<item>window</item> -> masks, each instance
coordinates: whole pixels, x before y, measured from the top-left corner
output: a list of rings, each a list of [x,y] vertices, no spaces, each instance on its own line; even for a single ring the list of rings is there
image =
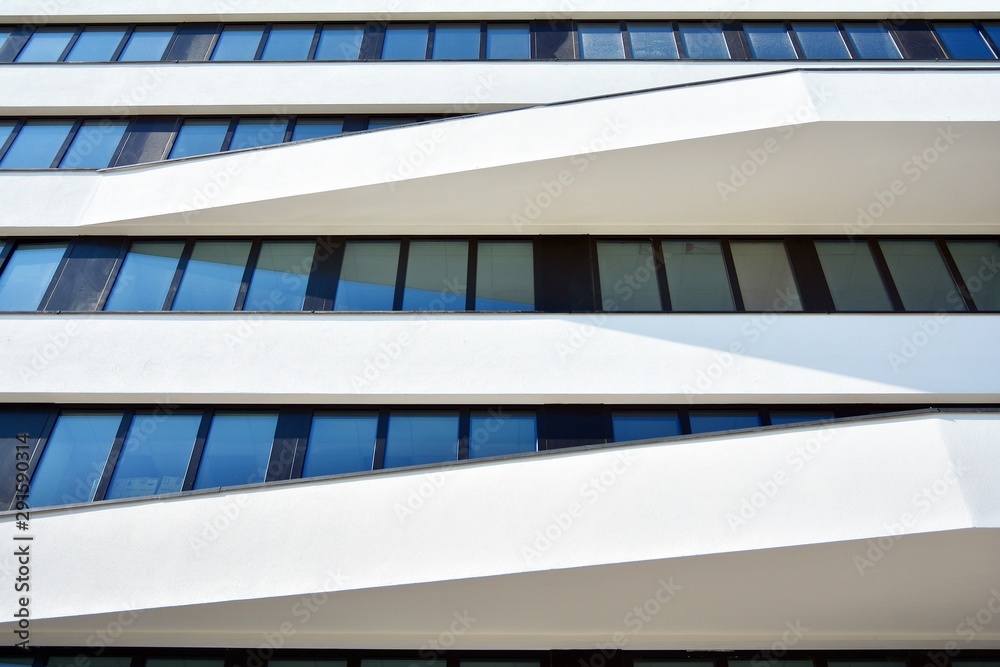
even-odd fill
[[[75,123],[71,120],[29,120],[24,123],[0,163],[0,168],[9,169],[41,169],[52,168],[54,162],[65,143]]]
[[[0,312],[21,311],[35,311],[39,306],[66,250],[66,244],[46,244],[20,244],[14,249],[0,278]]]
[[[944,45],[951,58],[966,60],[987,60],[997,58],[994,54],[975,25],[970,22],[934,22],[933,27],[939,38]]]
[[[893,280],[902,300],[905,310],[934,312],[939,311],[961,311],[966,309],[934,241],[926,240],[880,240],[880,245]]]
[[[901,55],[899,50],[886,27],[880,23],[867,22],[865,23],[844,23],[844,31],[853,46],[855,51],[861,59],[875,59],[884,60],[901,59]]]
[[[174,27],[156,26],[142,26],[135,29],[130,36],[123,50],[118,59],[119,62],[152,62],[161,60],[174,32]]]
[[[780,242],[741,241],[730,244],[745,310],[750,311],[801,311],[802,307],[784,245]]]
[[[262,119],[244,118],[238,122],[231,141],[227,150],[235,150],[252,148],[283,143],[288,123],[286,119],[278,118]]]
[[[343,129],[343,120],[339,119],[298,119],[295,123],[291,138],[292,141],[296,141],[310,139],[333,136],[341,134]]]
[[[113,474],[106,498],[129,498],[181,491],[194,446],[202,420],[202,414],[138,414],[134,416]]]
[[[212,61],[251,61],[256,57],[263,34],[263,26],[226,26],[222,31],[211,57]]]
[[[827,421],[835,419],[833,411],[826,410],[792,411],[783,411],[773,410],[769,413],[771,425],[787,425],[819,421]]]
[[[324,27],[321,33],[316,52],[315,59],[329,61],[355,61],[359,59],[364,33],[363,25],[337,25]]]
[[[465,310],[465,301],[468,264],[468,241],[415,241],[410,243],[402,309],[411,311],[434,310]]]
[[[457,460],[458,454],[458,413],[453,411],[441,412],[394,412],[390,413],[384,467],[388,468],[445,462]]]
[[[662,241],[663,258],[666,267],[668,290],[673,311],[705,312],[734,311],[734,302],[720,242],[712,240]]]
[[[604,311],[662,311],[656,271],[656,263],[650,241],[602,241],[597,244],[597,248],[601,290],[602,306]]]
[[[220,152],[229,129],[230,120],[197,120],[187,119],[183,124],[177,135],[169,155],[170,159],[195,156]]]
[[[304,301],[315,250],[315,242],[267,241],[262,243],[260,253],[249,288],[244,309],[251,311],[301,311]]]
[[[682,433],[680,421],[677,412],[615,412],[612,414],[613,438],[614,442],[624,442],[676,436]]]
[[[131,663],[131,657],[87,657],[88,663],[86,667],[130,667]],[[47,659],[46,667],[78,667],[79,655],[71,656],[52,656]]]
[[[685,53],[688,59],[729,59],[730,55],[721,25],[712,22],[696,23],[681,23],[677,24]]]
[[[126,34],[125,28],[113,27],[90,27],[84,28],[65,60],[67,62],[110,62]]]
[[[414,120],[416,119],[404,117],[383,117],[379,118],[371,118],[366,129],[371,130],[385,129],[410,124],[418,121]]]
[[[947,245],[974,303],[979,311],[988,312],[1000,312],[1000,278],[997,274],[997,264],[1000,259],[1000,241],[948,241]]]
[[[373,466],[378,422],[378,412],[358,412],[354,413],[318,414],[313,418],[303,467],[302,478],[371,470]]]
[[[530,39],[530,32],[527,24],[488,24],[487,29],[487,59],[496,60],[526,60],[531,58]]]
[[[625,55],[620,26],[616,23],[579,23],[578,28],[580,43],[580,56],[584,59],[624,59]]]
[[[691,428],[693,434],[723,431],[756,427],[761,425],[758,413],[753,410],[692,410],[690,414]]]
[[[382,55],[382,60],[424,60],[426,56],[428,37],[428,28],[426,24],[401,24],[388,26],[385,31]]]
[[[133,242],[120,271],[105,307],[106,311],[157,311],[163,308],[166,296],[174,277],[178,263],[184,248],[184,242]]]
[[[672,24],[668,23],[629,23],[627,27],[634,59],[678,59],[677,46]]]
[[[533,244],[529,242],[505,241],[482,241],[477,244],[476,292],[475,309],[481,311],[534,311],[535,298]]]
[[[58,62],[76,31],[76,28],[40,28],[33,33],[16,58],[14,62],[27,63]]]
[[[993,43],[994,49],[1000,47],[1000,23],[987,23],[982,26]],[[0,39],[0,44],[2,44],[2,39]]]
[[[266,471],[277,425],[277,413],[217,413],[212,420],[194,485],[194,489],[201,489],[258,483],[265,481]]]
[[[784,23],[745,23],[744,30],[752,58],[760,60],[794,60],[798,58]]]
[[[470,416],[469,449],[469,458],[480,458],[518,454],[537,451],[537,438],[535,414],[528,412],[517,412],[509,413],[500,411],[473,411]]]
[[[432,53],[432,58],[436,60],[479,60],[481,30],[479,24],[438,24],[435,29]]]
[[[108,167],[118,148],[129,124],[124,121],[96,120],[89,120],[84,122],[76,133],[69,148],[59,164],[59,168],[92,169],[100,169]]]
[[[817,22],[813,23],[793,23],[793,29],[802,49],[805,59],[832,60],[850,59],[850,55],[836,24],[832,22]]]
[[[816,241],[815,246],[837,311],[892,311],[892,305],[880,275],[868,244],[864,242],[840,241]]]
[[[265,47],[261,56],[261,60],[268,61],[290,61],[307,60],[316,30],[315,25],[283,25],[272,27],[267,39]]]
[[[392,311],[399,258],[400,244],[396,241],[348,241],[345,246],[344,258],[334,304],[334,311]]]
[[[13,33],[13,29],[9,28],[0,28],[0,52],[2,52],[5,43],[9,36]]]
[[[96,492],[122,420],[123,413],[65,412],[60,415],[46,444],[36,471],[33,476],[28,502],[32,508],[93,501]]]
[[[251,246],[250,241],[201,241],[196,244],[184,272],[172,310],[177,311],[214,311],[233,310],[242,281]]]

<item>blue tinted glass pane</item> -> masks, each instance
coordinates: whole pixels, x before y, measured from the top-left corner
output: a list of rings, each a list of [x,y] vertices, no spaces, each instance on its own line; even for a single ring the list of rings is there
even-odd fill
[[[835,417],[832,411],[818,410],[811,410],[809,411],[770,411],[770,419],[772,425],[786,425],[818,421],[824,421],[831,420]]]
[[[0,151],[12,133],[16,123],[12,121],[0,121]]]
[[[15,60],[15,62],[57,62],[75,33],[75,28],[43,28],[38,30],[32,35]]]
[[[987,23],[982,26],[992,41],[995,48],[1000,48],[1000,23]],[[2,39],[0,39],[0,44],[2,44]]]
[[[201,422],[201,414],[183,415],[159,415],[136,415],[133,419],[113,475],[106,498],[120,498],[137,497],[181,491],[185,475]]]
[[[835,24],[831,23],[793,23],[793,29],[798,39],[805,59],[814,59],[835,60],[850,59],[850,55],[840,33]]]
[[[342,26],[327,26],[322,30],[315,57],[316,60],[348,61],[358,60],[364,34],[364,28],[360,25],[344,25]]]
[[[0,168],[11,169],[50,168],[55,158],[73,127],[73,121],[56,121],[32,120],[26,122],[19,131],[13,142],[0,163]]]
[[[887,29],[881,23],[844,23],[844,30],[853,45],[856,52],[861,59],[901,59],[901,55]]]
[[[244,309],[251,311],[301,311],[315,251],[315,242],[269,242],[262,243],[260,255],[253,273]]]
[[[119,62],[145,62],[160,61],[174,32],[173,27],[138,27],[133,32],[118,59]]]
[[[46,445],[37,469],[32,479],[28,503],[33,508],[48,506],[92,501],[122,419],[122,413],[81,413],[67,412],[61,414]]]
[[[249,61],[255,58],[263,33],[263,26],[227,26],[223,30],[211,57],[212,61]]]
[[[306,452],[302,476],[309,477],[372,470],[373,464],[378,417],[377,413],[342,413],[334,415],[316,415],[313,420]]]
[[[634,59],[678,59],[678,54],[674,32],[670,23],[628,23],[628,30]]]
[[[879,243],[891,275],[906,311],[959,311],[966,309],[935,242],[930,240],[881,240]]]
[[[0,277],[0,311],[33,311],[37,309],[65,252],[66,244],[20,244],[14,251]]]
[[[680,422],[676,412],[615,412],[613,416],[613,425],[614,441],[621,442],[659,438],[681,435]]]
[[[468,258],[468,241],[415,241],[410,243],[402,310],[465,310],[465,299]]]
[[[7,39],[13,32],[13,30],[9,28],[0,28],[0,51],[2,51],[5,43]]]
[[[722,410],[715,411],[705,410],[691,410],[690,415],[692,433],[703,433],[755,427],[760,426],[759,416],[756,411]]]
[[[128,126],[128,122],[104,120],[104,121],[85,121],[76,134],[69,148],[60,163],[59,168],[100,169],[108,167]]]
[[[216,413],[212,420],[194,484],[194,489],[200,489],[258,483],[264,481],[277,423],[277,413],[237,414],[224,414]]]
[[[382,60],[423,60],[426,56],[428,29],[426,25],[398,25],[386,27],[382,52]]]
[[[458,450],[458,412],[427,412],[417,413],[395,412],[390,414],[385,456],[385,468],[435,463],[457,460]]]
[[[952,59],[995,59],[996,57],[991,50],[974,24],[970,23],[934,23],[933,27]]]
[[[162,309],[166,295],[174,276],[184,246],[184,242],[133,242],[105,307],[106,311],[156,311]]]
[[[706,23],[680,23],[678,27],[685,52],[689,59],[726,59],[730,57],[721,25]]]
[[[478,60],[480,48],[480,26],[476,24],[454,24],[450,25],[438,25],[435,30],[432,54],[433,59],[446,60]]]
[[[489,24],[487,30],[487,46],[486,51],[488,59],[509,60],[530,60],[530,33],[527,24]]]
[[[789,35],[784,25],[779,23],[745,23],[744,29],[749,45],[752,58],[764,60],[793,60],[797,57]]]
[[[597,24],[581,23],[578,27],[581,59],[624,59],[625,55],[620,26],[616,24]]]
[[[477,458],[517,454],[537,451],[537,439],[535,415],[529,412],[513,413],[506,413],[502,411],[472,412],[470,421],[469,444],[469,458]]]
[[[176,138],[168,158],[180,158],[220,152],[230,124],[228,120],[187,120],[183,124]]]
[[[343,121],[339,119],[298,119],[293,130],[291,140],[294,141],[311,139],[338,135],[342,133],[343,127]]]
[[[109,62],[123,39],[126,32],[125,28],[111,27],[88,27],[81,34],[65,60],[69,62]]]
[[[279,118],[271,119],[242,119],[238,123],[228,150],[238,150],[282,143],[285,135],[288,120]]]
[[[290,61],[307,59],[315,32],[315,26],[311,25],[303,26],[296,25],[274,26],[270,32],[260,60],[275,61],[281,60]]]
[[[334,310],[341,311],[392,311],[400,248],[398,242],[363,242],[349,241],[346,245],[343,263],[337,289]]]
[[[176,311],[227,311],[233,309],[240,287],[251,245],[250,241],[203,241],[197,243],[185,270],[172,309]]]
[[[476,277],[476,296],[475,309],[482,311],[534,311],[534,263],[533,246],[531,242],[481,241],[478,245],[478,253]]]
[[[411,124],[418,121],[412,118],[390,117],[384,117],[382,118],[374,118],[370,119],[367,129],[369,130],[384,129],[404,125]]]

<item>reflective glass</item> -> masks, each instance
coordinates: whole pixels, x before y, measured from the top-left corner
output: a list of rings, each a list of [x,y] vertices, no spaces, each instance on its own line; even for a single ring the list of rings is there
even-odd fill
[[[530,32],[527,24],[488,24],[487,29],[487,44],[486,51],[487,59],[504,60],[527,60],[531,58],[530,41]]]
[[[796,60],[797,56],[789,35],[784,24],[780,23],[744,23],[744,30],[749,46],[752,58],[760,60]]]
[[[313,419],[305,456],[302,477],[309,477],[371,470],[373,466],[378,419],[377,412],[360,412],[356,413],[318,414]]]
[[[182,158],[220,152],[230,125],[230,120],[189,120],[184,121],[168,157],[173,158]]]
[[[749,311],[802,311],[802,306],[783,242],[762,242],[748,241],[746,242],[732,242],[730,245],[745,309]]]
[[[465,300],[468,263],[468,241],[414,241],[410,243],[402,310],[465,310]]]
[[[229,146],[227,150],[236,150],[278,144],[284,141],[288,120],[281,118],[273,118],[269,119],[241,119],[238,123]]]
[[[0,156],[2,156],[2,149],[7,140],[11,135],[16,124],[14,121],[0,121]]]
[[[829,22],[817,22],[815,23],[793,23],[793,30],[799,41],[805,59],[837,60],[850,59],[850,54],[835,23]]]
[[[659,438],[680,435],[682,431],[679,418],[676,412],[614,412],[612,415],[614,442],[623,442]]]
[[[23,63],[42,62],[57,62],[75,33],[76,28],[40,28],[34,32],[16,58],[15,62]]]
[[[347,241],[345,248],[344,258],[335,298],[334,311],[392,311],[398,266],[400,245],[398,241]]]
[[[338,25],[324,27],[321,33],[315,56],[315,60],[344,61],[353,61],[358,60],[365,30],[362,25]]]
[[[66,250],[66,244],[55,244],[19,244],[12,253],[0,277],[0,311],[36,311]]]
[[[128,121],[88,120],[83,123],[77,132],[69,148],[59,164],[59,168],[101,169],[109,166],[128,127]]]
[[[469,458],[479,458],[517,454],[537,451],[537,441],[535,413],[525,412],[506,413],[501,410],[481,412],[473,411],[470,418],[469,447]]]
[[[435,29],[432,51],[432,58],[439,60],[479,60],[481,30],[479,24],[439,24]]]
[[[146,667],[223,667],[224,660],[204,659],[164,658],[149,658],[146,662]]]
[[[194,484],[194,489],[201,489],[257,483],[264,481],[277,423],[277,413],[216,413],[210,427]]]
[[[273,659],[267,661],[267,667],[347,667],[348,663],[346,660],[310,660],[288,659]]]
[[[987,23],[982,26],[993,43],[994,49],[1000,48],[1000,23]],[[0,39],[0,44],[2,44],[2,39]]]
[[[65,412],[60,415],[46,444],[40,461],[32,479],[28,503],[32,508],[93,501],[122,418],[122,413]]]
[[[126,257],[105,307],[106,311],[155,311],[162,310],[167,292],[171,284],[184,247],[184,242],[133,242]]]
[[[369,120],[367,129],[372,130],[385,129],[410,124],[417,122],[414,118],[388,117],[376,117]]]
[[[932,26],[952,59],[990,60],[996,58],[977,28],[973,23],[953,22],[935,22]]]
[[[316,29],[314,25],[282,25],[272,27],[261,57],[262,61],[290,61],[307,60]]]
[[[793,411],[777,411],[773,410],[769,412],[770,420],[772,425],[786,425],[818,421],[828,421],[834,419],[834,412],[825,410]]]
[[[146,415],[138,414],[133,417],[125,443],[119,456],[106,498],[128,498],[181,491],[185,475],[202,419],[201,414]]]
[[[23,125],[0,163],[0,168],[9,169],[39,169],[50,168],[73,127],[75,121],[65,120],[29,120]]]
[[[876,59],[880,60],[901,59],[901,55],[890,34],[884,25],[874,22],[867,22],[863,23],[843,23],[844,31],[851,42],[860,59]]]
[[[85,28],[73,46],[65,60],[67,62],[108,62],[112,59],[126,32],[126,28],[112,27],[92,27]]]
[[[5,43],[8,37],[13,33],[13,29],[9,28],[0,28],[0,52],[2,52]]]
[[[143,26],[136,28],[130,36],[123,50],[118,59],[119,62],[151,62],[161,60],[174,32],[174,27]]]
[[[534,265],[533,246],[532,242],[480,241],[478,245],[476,275],[476,292],[475,309],[485,311],[534,311]]]
[[[616,23],[579,23],[578,28],[580,43],[580,56],[584,59],[624,59],[625,55],[620,26]]]
[[[691,410],[690,415],[692,433],[703,433],[748,428],[760,426],[760,419],[757,411],[745,410]]]
[[[689,59],[729,59],[729,52],[721,25],[709,22],[701,23],[683,23],[678,23],[678,28],[685,53]]]
[[[435,659],[423,659],[418,662],[413,660],[405,659],[362,659],[359,667],[444,667],[444,661]]]
[[[388,468],[436,463],[458,460],[458,412],[392,412],[390,416],[386,446],[384,467]]]
[[[978,310],[986,312],[1000,312],[1000,278],[997,273],[1000,269],[1000,242],[995,241],[948,241],[947,246],[953,258]]]
[[[713,240],[679,240],[662,242],[662,247],[667,276],[667,281],[672,310],[697,312],[734,311],[734,304],[730,284],[720,243]]]
[[[671,23],[628,23],[627,25],[632,51],[633,59],[678,59],[676,40]]]
[[[769,667],[813,667],[813,662],[810,660],[785,660],[769,659]],[[729,667],[759,667],[759,665],[755,665],[753,660],[729,660]],[[888,664],[884,667],[891,667]]]
[[[656,271],[656,265],[651,243],[647,241],[601,241],[597,245],[601,290],[602,306],[605,311],[646,311],[653,312],[662,310]]]
[[[87,656],[86,663],[83,667],[130,667],[131,661],[131,657],[93,657]],[[52,656],[47,659],[46,667],[81,667],[79,654],[71,656]],[[8,663],[8,660],[4,660],[3,663]]]
[[[880,240],[879,244],[906,311],[964,311],[965,307],[960,296],[934,241],[926,240]]]
[[[266,241],[261,244],[261,251],[250,284],[244,309],[250,311],[301,311],[303,305],[315,250],[315,242]]]
[[[250,241],[201,241],[196,244],[191,257],[187,265],[172,307],[173,311],[225,311],[233,309],[240,288],[251,246]]]
[[[816,241],[815,246],[837,311],[892,311],[892,305],[868,245],[864,242],[838,241]]]
[[[428,27],[424,24],[400,25],[391,25],[386,28],[381,56],[382,60],[425,60],[428,38]]]
[[[291,140],[294,141],[318,138],[338,135],[342,133],[343,127],[343,120],[339,119],[298,119],[293,129]]]
[[[263,34],[263,26],[226,26],[220,36],[211,57],[212,61],[249,61],[254,59],[258,50]]]

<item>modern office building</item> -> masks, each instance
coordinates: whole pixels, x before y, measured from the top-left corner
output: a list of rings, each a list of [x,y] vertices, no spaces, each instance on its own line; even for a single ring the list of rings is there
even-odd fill
[[[676,660],[698,667],[974,667],[1000,662],[1000,3],[983,0],[408,0],[5,0],[0,6],[0,446],[4,667],[652,667]]]

